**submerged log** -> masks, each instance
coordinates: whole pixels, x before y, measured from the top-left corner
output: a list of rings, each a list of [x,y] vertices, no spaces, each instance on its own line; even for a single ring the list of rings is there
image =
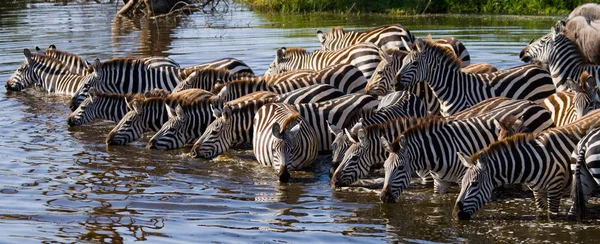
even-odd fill
[[[187,6],[194,2],[191,0],[122,0],[124,6],[119,10],[118,14],[135,15],[143,13],[150,15],[156,15],[165,14],[170,12]]]

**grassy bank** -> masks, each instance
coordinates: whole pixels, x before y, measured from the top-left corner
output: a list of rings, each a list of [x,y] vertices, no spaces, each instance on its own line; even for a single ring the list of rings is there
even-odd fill
[[[302,13],[307,12],[361,13],[372,12],[398,14],[439,13],[477,13],[500,14],[567,14],[573,9],[581,4],[593,1],[579,0],[405,0],[401,1],[395,0],[237,0],[254,10],[269,12]]]

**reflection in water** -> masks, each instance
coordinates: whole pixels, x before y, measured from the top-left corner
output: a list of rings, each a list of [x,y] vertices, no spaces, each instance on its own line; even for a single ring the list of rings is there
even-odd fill
[[[142,16],[134,18],[123,15],[116,15],[113,19],[111,24],[112,46],[113,49],[120,50],[124,46],[131,45],[131,40],[128,38],[133,38],[134,33],[139,33],[139,40],[137,41],[138,53],[140,53],[144,56],[169,56],[165,51],[169,50],[172,42],[173,29],[176,28],[181,20],[180,18],[153,18]]]

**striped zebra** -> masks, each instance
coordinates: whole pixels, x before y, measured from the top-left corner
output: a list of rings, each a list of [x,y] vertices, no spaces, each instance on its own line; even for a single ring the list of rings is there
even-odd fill
[[[336,137],[334,144],[334,161],[332,165],[331,176],[331,185],[338,187],[348,186],[360,178],[366,176],[371,168],[380,166],[385,160],[388,154],[381,143],[380,138],[383,137],[388,141],[392,141],[404,131],[419,122],[422,122],[424,115],[412,114],[376,122],[366,123],[362,122],[360,126],[354,126],[355,130],[340,134],[344,137]],[[494,97],[486,100],[461,112],[446,118],[453,119],[465,119],[476,116],[504,107],[523,103],[523,101],[513,100],[503,97]],[[504,119],[499,125],[506,131],[510,129],[508,125],[512,125],[515,121],[511,121]],[[335,142],[343,141],[345,144],[336,148]],[[512,131],[505,133],[515,133]]]
[[[69,127],[84,125],[98,119],[110,120],[118,123],[127,113],[129,110],[127,101],[130,101],[136,99],[143,99],[144,94],[120,94],[104,93],[97,91],[94,87],[88,90],[89,95],[87,99],[73,112],[68,116],[67,123]]]
[[[69,72],[83,76],[89,74],[89,70],[88,69],[91,64],[86,60],[75,54],[60,50],[57,50],[55,45],[51,44],[44,52],[38,47],[36,45],[36,52],[40,54],[46,55],[56,59],[60,61],[68,67],[69,67]]]
[[[576,81],[581,75],[585,71],[595,78],[596,83],[600,85],[600,65],[586,64],[586,59],[577,45],[572,41],[562,32],[551,28],[550,34],[544,36],[537,41],[527,46],[521,53],[521,60],[528,62],[532,60],[547,60],[548,69],[552,77],[553,82],[559,91],[567,88],[566,82],[568,77]]]
[[[164,57],[148,57],[146,58],[115,58],[101,63],[97,58],[92,65],[93,72],[92,73],[93,78],[87,82],[87,86],[83,86],[74,94],[69,107],[74,111],[85,99],[87,95],[87,89],[90,87],[96,87],[99,91],[113,93],[141,93],[156,88],[172,91],[176,85],[196,70],[206,68],[227,69],[234,74],[253,74],[252,70],[244,63],[236,59],[226,58],[186,68],[180,68],[179,64],[170,58]]]
[[[109,133],[106,140],[106,145],[123,145],[139,139],[145,132],[152,131],[157,131],[161,128],[163,124],[169,120],[168,111],[168,107],[175,107],[179,104],[185,103],[190,104],[198,100],[206,100],[214,95],[202,89],[190,89],[168,95],[168,91],[156,88],[153,92],[147,93],[142,97],[137,96],[130,100],[125,100],[126,105],[130,110],[121,119],[118,123]]]
[[[578,83],[567,77],[567,84],[570,89],[575,92],[572,104],[573,104],[573,108],[577,118],[581,118],[582,117],[591,111],[600,108],[600,101],[598,91],[595,80],[592,76],[590,76],[585,70],[581,75]]]
[[[91,75],[83,76],[71,73],[69,68],[62,62],[52,57],[35,53],[31,53],[29,49],[24,49],[25,62],[14,72],[5,84],[6,89],[12,91],[19,91],[32,86],[39,86],[41,89],[50,93],[62,94],[66,94],[70,95],[75,93],[83,84],[92,79]]]
[[[263,106],[257,111],[254,120],[253,132],[254,136],[252,141],[253,147],[253,152],[258,162],[264,165],[274,167],[278,172],[279,181],[284,182],[288,182],[290,178],[289,171],[305,168],[313,163],[317,155],[317,136],[315,131],[292,105],[283,103],[271,103]]]
[[[242,73],[231,73],[228,69],[222,68],[218,69],[208,67],[210,68],[203,68],[195,70],[182,81],[173,89],[173,93],[188,89],[196,88],[197,89],[211,90],[217,83],[222,82],[228,82],[239,79],[243,77],[254,77],[254,74]]]
[[[385,172],[384,185],[380,197],[383,202],[395,202],[396,198],[409,186],[411,175],[416,170],[429,170],[434,178],[434,192],[445,193],[451,182],[460,182],[467,168],[460,163],[456,151],[473,153],[498,140],[499,135],[503,127],[499,122],[512,117],[523,118],[522,124],[518,125],[521,131],[538,132],[553,126],[549,112],[542,107],[530,101],[522,101],[512,106],[505,106],[474,117],[456,120],[444,118],[432,118],[404,131],[391,143],[383,138],[381,142],[389,155],[384,164]]]
[[[189,154],[192,157],[213,158],[236,146],[252,143],[252,135],[253,119],[258,109],[264,105],[275,102],[292,104],[303,103],[317,103],[333,99],[345,95],[345,94],[329,85],[321,84],[299,89],[295,91],[279,95],[274,94],[271,96],[259,99],[255,99],[257,93],[269,93],[264,91],[252,93],[235,100],[228,102],[224,105],[222,110],[214,109],[213,112],[215,119],[207,128],[200,138],[196,141]]]
[[[344,27],[333,27],[331,30],[324,34],[321,30],[317,30],[317,39],[321,44],[322,50],[336,50],[348,47],[360,43],[368,42],[374,44],[383,50],[402,48],[402,41],[412,44],[416,38],[410,33],[410,31],[399,24],[393,25],[385,25],[373,28],[373,29],[362,31],[347,31],[342,28]]]
[[[217,108],[221,109],[222,105],[222,101],[215,96],[203,99],[197,99],[192,102],[186,102],[178,104],[174,109],[168,105],[167,109],[168,119],[156,133],[152,136],[147,145],[147,149],[173,149],[180,148],[188,144],[192,143],[199,138],[207,127],[214,119],[212,115],[212,109]]]
[[[378,47],[371,43],[360,43],[345,48],[333,51],[327,51],[319,50],[309,53],[304,49],[298,48],[290,48],[289,50],[284,47],[279,49],[274,60],[270,65],[268,69],[265,73],[266,76],[280,73],[292,70],[303,69],[307,69],[320,70],[332,65],[339,64],[351,64],[357,67],[363,74],[367,80],[369,80],[378,64],[385,58],[385,54]]]
[[[403,66],[399,73],[400,80],[397,86],[401,89],[413,85],[420,81],[425,80],[440,102],[442,116],[448,116],[454,114],[491,97],[502,96],[518,99],[524,99],[539,102],[554,93],[556,89],[548,72],[535,65],[526,65],[503,70],[489,74],[474,74],[464,73],[459,70],[460,62],[451,51],[421,39],[416,39],[415,47],[404,60]]]
[[[536,204],[539,209],[548,210],[553,213],[558,212],[561,195],[570,188],[572,177],[570,170],[571,155],[581,138],[585,136],[589,130],[600,127],[600,110],[595,110],[579,120],[562,127],[553,128],[537,134],[518,134],[490,145],[469,157],[461,153],[458,153],[463,165],[467,170],[462,180],[461,191],[457,199],[453,213],[458,219],[468,219],[486,203],[490,201],[493,189],[506,184],[525,184],[533,191]],[[458,149],[457,152],[465,152]]]
[[[345,93],[358,93],[363,91],[367,81],[362,72],[352,65],[348,64],[339,64],[330,66],[321,70],[305,75],[294,75],[295,72],[290,72],[290,74],[296,76],[295,78],[280,75],[260,77],[237,80],[227,83],[223,89],[217,95],[225,101],[230,101],[251,93],[257,91],[270,91],[278,94],[282,94],[293,91],[299,88],[305,87],[316,84],[328,84],[340,90]],[[269,78],[274,76],[275,79]]]
[[[551,95],[542,101],[540,105],[547,109],[551,114],[552,119],[555,125],[559,127],[570,123],[578,119],[574,104],[574,99],[575,95],[573,92],[565,91],[561,91]]]
[[[337,187],[346,186],[367,175],[369,171],[372,167],[379,167],[384,162],[388,155],[388,152],[384,150],[381,139],[383,137],[388,141],[392,141],[408,128],[424,120],[419,120],[416,118],[407,117],[394,120],[371,124],[370,126],[363,127],[352,133],[348,138],[354,138],[348,149],[343,154],[344,156],[342,161],[336,169],[331,181],[332,185]],[[504,111],[509,108],[529,103],[528,101],[514,100],[503,97],[494,97],[486,100],[468,109],[447,118],[452,120],[465,119],[482,115],[495,110],[500,109]],[[515,116],[511,116],[495,122],[497,127],[502,129],[498,136],[499,138],[507,135],[514,134],[517,128],[513,128],[518,119]],[[358,133],[362,133],[363,141]]]
[[[574,180],[572,186],[572,191],[571,195],[573,204],[569,213],[574,215],[580,222],[582,219],[585,212],[587,202],[600,183],[600,148],[598,142],[600,139],[600,128],[597,128],[590,131],[577,145],[571,157],[571,168],[575,167],[574,170]]]

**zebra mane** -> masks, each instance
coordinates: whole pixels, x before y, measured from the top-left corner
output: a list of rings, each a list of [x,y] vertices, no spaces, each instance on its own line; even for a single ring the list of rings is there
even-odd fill
[[[125,98],[133,100],[137,100],[139,101],[144,100],[145,96],[143,93],[124,93],[126,94],[120,93],[114,93],[104,92],[96,90],[94,93],[94,96],[102,97],[107,98],[114,98],[116,99]]]
[[[192,97],[192,98],[179,100],[179,106],[180,104],[183,109],[193,108],[201,104],[211,103],[212,104],[216,104],[222,102],[222,100],[216,96],[214,95],[209,97],[205,96],[196,96]]]
[[[397,117],[399,118],[395,118],[388,120],[386,120],[380,123],[371,124],[366,126],[362,128],[361,129],[365,131],[379,130],[385,128],[390,124],[394,124],[400,122],[405,123],[403,124],[408,124],[409,121],[417,121],[417,123],[423,122],[422,121],[426,118],[418,117]],[[357,131],[352,134],[352,136],[356,138],[357,136]]]
[[[140,65],[144,66],[149,69],[152,68],[165,67],[163,66],[173,67],[177,67],[174,62],[168,58],[152,58],[153,57],[145,58],[123,57],[113,58],[100,63],[99,69],[102,71],[114,70],[118,69],[122,69],[123,66],[136,65]],[[87,70],[93,70],[93,64]],[[166,62],[158,62],[164,59]]]
[[[282,106],[286,107],[288,111],[288,115],[285,119],[281,124],[280,126],[281,130],[281,132],[283,132],[290,129],[300,120],[301,116],[299,112],[293,107],[289,104],[281,103],[275,104],[277,106]]]
[[[397,49],[393,49],[389,48],[391,49],[386,49],[385,52],[386,54],[395,58],[401,58],[398,60],[403,60],[401,59],[408,55],[409,52],[403,50]]]
[[[419,118],[413,118],[418,121],[417,122],[416,124],[408,128],[400,134],[406,136],[407,135],[415,133],[419,131],[432,128],[433,126],[446,124],[447,123],[451,121],[453,121],[441,116],[427,116],[429,117]],[[399,149],[399,144],[400,136],[399,136],[393,141],[392,146],[393,150],[396,151]]]
[[[515,147],[521,144],[529,142],[536,139],[538,134],[536,133],[518,133],[498,141],[492,143],[485,148],[471,155],[469,162],[470,162],[474,165],[476,161],[481,153],[486,153],[487,155],[491,155],[488,153],[494,152],[500,150],[504,150]]]
[[[226,104],[230,106],[232,106],[251,101],[255,101],[260,100],[273,98],[277,96],[278,95],[274,93],[269,91],[258,91],[243,96],[231,101],[227,102]]]
[[[308,54],[306,50],[307,49],[301,48],[293,47],[295,48],[290,48],[285,51],[284,56],[295,55],[293,54],[300,55],[304,55]]]
[[[52,62],[55,65],[53,70],[59,70],[62,72],[54,74],[61,74],[63,75],[68,74],[72,74],[69,67],[61,61],[53,57],[41,54],[35,53],[31,53],[31,59],[39,63],[43,63],[45,61],[43,60],[48,60]]]
[[[336,32],[340,32],[344,33],[344,30],[342,26],[335,26],[331,28],[330,32],[332,33]]]
[[[459,68],[461,67],[462,62],[456,55],[452,49],[438,44],[435,42],[427,40],[422,41],[425,45],[425,49],[427,49],[431,50],[436,54],[440,54],[447,58]],[[416,44],[411,45],[411,50],[416,50]]]
[[[201,100],[212,97],[215,95],[211,93],[202,89],[189,89],[174,93],[164,96],[164,93],[160,94],[159,95],[158,91],[163,91],[160,89],[154,89],[151,94],[143,96],[141,98],[139,101],[143,103],[164,102],[173,102],[184,105],[183,104],[191,103],[197,100]]]

